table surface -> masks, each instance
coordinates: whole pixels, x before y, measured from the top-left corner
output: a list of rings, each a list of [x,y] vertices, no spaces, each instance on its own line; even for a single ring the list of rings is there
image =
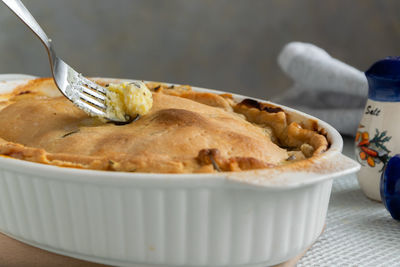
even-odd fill
[[[334,180],[333,184],[331,197],[326,221],[327,225],[325,231],[313,246],[299,262],[298,266],[393,266],[400,266],[400,222],[393,220],[383,204],[369,199],[365,197],[360,188],[357,181],[356,175],[349,175]],[[343,153],[354,158],[353,142],[352,138],[344,138],[345,143]]]

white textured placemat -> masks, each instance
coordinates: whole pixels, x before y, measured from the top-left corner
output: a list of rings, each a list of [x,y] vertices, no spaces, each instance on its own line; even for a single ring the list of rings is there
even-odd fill
[[[400,222],[393,220],[383,204],[366,198],[363,194],[359,186],[355,174],[334,180],[330,202],[326,221],[327,225],[325,231],[312,247],[300,261],[298,267],[313,266],[400,266]],[[351,156],[351,141],[346,139],[344,153]]]

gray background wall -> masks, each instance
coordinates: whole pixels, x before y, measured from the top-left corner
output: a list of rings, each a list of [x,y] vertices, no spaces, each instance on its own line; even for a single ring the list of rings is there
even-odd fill
[[[311,42],[325,49],[332,55],[362,70],[368,68],[375,60],[390,55],[400,55],[400,1],[392,0],[323,0],[133,0],[24,0],[24,2],[55,43],[58,54],[79,71],[88,76],[120,77],[181,83],[226,90],[258,97],[268,98],[289,87],[291,83],[278,68],[276,58],[283,45],[291,41]],[[44,76],[50,75],[46,54],[40,43],[4,5],[0,2],[0,73],[23,73]]]

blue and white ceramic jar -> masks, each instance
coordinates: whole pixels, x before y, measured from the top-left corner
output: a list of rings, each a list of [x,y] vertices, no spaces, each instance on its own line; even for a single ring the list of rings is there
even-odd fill
[[[388,162],[393,155],[400,152],[400,57],[389,57],[373,64],[365,73],[368,81],[369,89],[368,100],[364,112],[363,117],[359,125],[355,141],[356,157],[362,166],[358,176],[358,180],[362,190],[370,198],[380,201],[380,179],[385,168]]]

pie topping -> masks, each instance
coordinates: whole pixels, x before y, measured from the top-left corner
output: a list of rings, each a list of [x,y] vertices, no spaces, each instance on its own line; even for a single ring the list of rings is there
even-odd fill
[[[0,154],[31,161],[61,166],[116,171],[164,173],[191,173],[202,172],[235,171],[273,167],[314,156],[327,150],[328,143],[322,131],[314,121],[300,122],[292,121],[282,108],[248,99],[237,104],[229,94],[217,94],[192,91],[189,86],[169,86],[158,83],[147,83],[152,95],[152,105],[148,112],[144,112],[148,106],[144,100],[144,110],[136,110],[135,114],[142,114],[139,120],[125,125],[116,125],[91,118],[59,94],[51,79],[38,79],[16,89],[8,98],[7,104],[0,106]],[[106,83],[100,79],[99,83]]]

